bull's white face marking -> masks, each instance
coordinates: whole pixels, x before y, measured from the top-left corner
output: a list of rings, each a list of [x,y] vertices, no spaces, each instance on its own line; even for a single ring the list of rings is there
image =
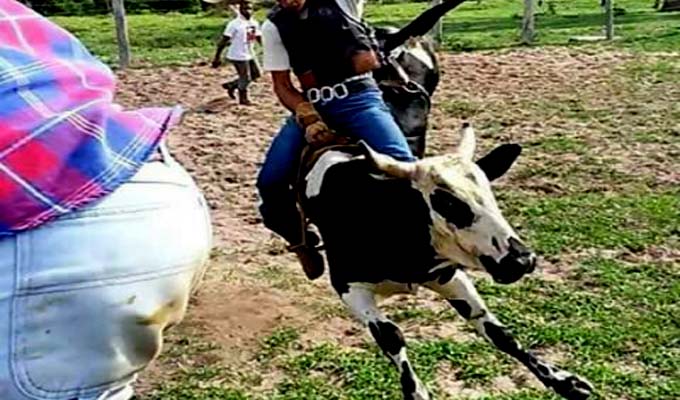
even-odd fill
[[[490,183],[485,175],[475,163],[458,155],[447,155],[447,156],[435,157],[419,163],[416,177],[411,184],[421,192],[430,209],[430,213],[433,223],[431,230],[433,246],[439,254],[457,263],[471,267],[482,268],[479,259],[481,255],[489,256],[498,262],[508,251],[508,237],[518,237],[502,215],[491,189]],[[469,214],[469,221],[462,221],[462,225],[457,220],[465,213]]]
[[[399,162],[389,157],[373,152],[369,153],[370,158],[377,168],[389,175],[410,179],[413,187],[421,192],[430,209],[430,214],[432,221],[431,232],[432,244],[438,254],[455,263],[478,269],[485,268],[480,261],[479,256],[490,257],[497,263],[510,253],[510,237],[518,240],[518,236],[503,217],[492,192],[490,183],[485,173],[473,160],[475,145],[474,131],[467,124],[462,131],[462,139],[455,154],[428,158],[412,163]]]

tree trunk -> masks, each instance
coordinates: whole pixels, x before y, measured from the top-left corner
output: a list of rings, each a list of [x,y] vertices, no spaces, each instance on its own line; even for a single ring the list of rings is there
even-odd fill
[[[112,8],[113,8],[117,37],[119,48],[119,66],[122,70],[129,66],[131,58],[129,41],[128,36],[127,24],[123,0],[112,0]]]

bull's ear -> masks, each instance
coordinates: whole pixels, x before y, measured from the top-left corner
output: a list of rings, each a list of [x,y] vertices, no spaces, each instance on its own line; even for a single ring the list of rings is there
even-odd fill
[[[504,144],[499,146],[483,157],[476,162],[478,165],[486,175],[489,181],[493,181],[506,173],[521,153],[521,146],[518,144]]]
[[[364,140],[358,142],[362,149],[362,153],[365,155],[367,160],[373,167],[389,176],[400,178],[413,179],[416,175],[417,167],[415,162],[407,162],[399,161],[387,155],[379,153],[372,149]]]

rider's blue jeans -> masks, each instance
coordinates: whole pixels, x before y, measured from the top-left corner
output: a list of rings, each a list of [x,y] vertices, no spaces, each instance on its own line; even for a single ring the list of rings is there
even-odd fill
[[[295,196],[290,187],[298,168],[300,155],[305,144],[304,131],[290,116],[271,144],[258,177],[257,186],[261,200],[260,210],[265,226],[280,235],[290,243],[295,244],[301,241],[300,219],[295,204]],[[405,138],[382,98],[382,92],[375,86],[350,95],[343,99],[335,99],[328,102],[316,103],[316,108],[330,128],[347,136],[364,140],[375,150],[403,161],[415,161]]]

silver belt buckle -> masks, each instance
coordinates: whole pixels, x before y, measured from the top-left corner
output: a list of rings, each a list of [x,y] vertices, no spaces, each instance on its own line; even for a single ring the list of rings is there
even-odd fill
[[[332,87],[328,86],[324,86],[320,88],[321,95],[321,99],[326,102],[328,102],[334,99],[334,91]]]
[[[347,86],[343,83],[338,83],[333,86],[333,92],[334,94],[336,99],[342,99],[346,98],[349,94],[349,92]]]
[[[313,104],[319,102],[322,98],[320,90],[316,88],[312,88],[307,91],[307,95],[309,102]]]
[[[312,88],[307,91],[307,97],[310,103],[316,103],[322,100],[325,102],[328,102],[334,99],[344,99],[349,95],[349,91],[344,81],[332,86],[324,86],[320,88]]]

